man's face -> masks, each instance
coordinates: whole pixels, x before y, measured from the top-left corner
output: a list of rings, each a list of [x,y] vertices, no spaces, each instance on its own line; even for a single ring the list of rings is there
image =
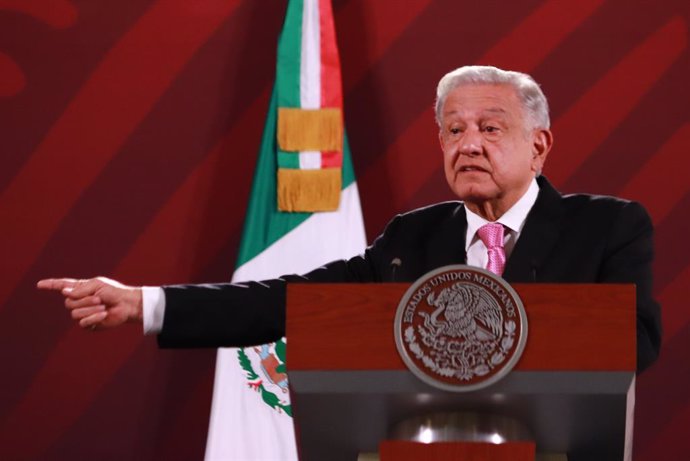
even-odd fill
[[[460,85],[449,93],[441,110],[442,120],[439,137],[444,156],[444,166],[446,178],[452,190],[473,211],[490,220],[495,220],[508,210],[526,191],[531,181],[541,169],[552,143],[551,133],[547,130],[532,129],[524,109],[514,89],[508,85],[472,85]]]

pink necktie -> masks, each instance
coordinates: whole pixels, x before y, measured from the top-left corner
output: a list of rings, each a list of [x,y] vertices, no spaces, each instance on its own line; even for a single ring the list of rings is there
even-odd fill
[[[480,238],[487,248],[488,252],[488,263],[486,269],[500,276],[503,272],[505,267],[506,257],[504,247],[504,228],[502,224],[496,223],[489,223],[479,228],[477,232]]]

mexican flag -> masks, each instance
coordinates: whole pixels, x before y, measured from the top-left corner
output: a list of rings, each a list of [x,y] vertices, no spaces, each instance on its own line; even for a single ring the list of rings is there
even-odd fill
[[[358,192],[343,123],[340,67],[330,0],[290,0],[278,47],[277,76],[268,112],[252,189],[234,281],[259,280],[295,273],[304,273],[332,260],[350,257],[364,251],[366,242]],[[297,460],[285,362],[285,339],[277,343],[242,349],[229,348],[218,350],[212,409],[206,451],[206,460]]]

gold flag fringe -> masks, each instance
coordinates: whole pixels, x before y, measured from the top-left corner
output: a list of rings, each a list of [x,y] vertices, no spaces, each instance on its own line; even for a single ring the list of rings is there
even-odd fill
[[[334,168],[306,170],[279,168],[278,173],[278,207],[280,211],[299,212],[310,212],[333,211],[338,210],[342,183],[340,168]]]
[[[340,108],[331,108],[308,110],[293,108],[278,108],[278,131],[277,136],[279,147],[284,151],[342,151],[343,141],[343,123]]]

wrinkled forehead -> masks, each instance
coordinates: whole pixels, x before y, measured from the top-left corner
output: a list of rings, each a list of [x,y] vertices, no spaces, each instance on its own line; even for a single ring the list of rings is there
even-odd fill
[[[468,117],[472,118],[485,116],[492,117],[497,117],[522,121],[526,118],[527,113],[517,91],[511,84],[485,84],[463,83],[452,89],[448,94],[441,109],[441,114],[444,119],[451,117]]]

